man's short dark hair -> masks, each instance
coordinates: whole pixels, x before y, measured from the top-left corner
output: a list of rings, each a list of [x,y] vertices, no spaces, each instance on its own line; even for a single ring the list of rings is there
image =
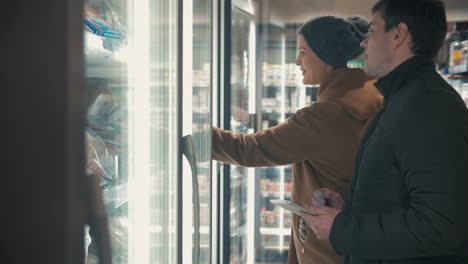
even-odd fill
[[[438,0],[381,0],[372,7],[372,13],[380,12],[385,22],[385,30],[387,31],[398,26],[401,22],[407,24],[409,32],[412,38],[412,44],[411,49],[416,54],[427,56],[434,58],[437,54],[445,39],[447,30],[447,24],[444,4]]]

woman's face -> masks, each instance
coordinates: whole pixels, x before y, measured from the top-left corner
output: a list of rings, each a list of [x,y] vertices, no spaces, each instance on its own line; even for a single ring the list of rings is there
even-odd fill
[[[334,68],[328,65],[321,60],[310,48],[302,35],[299,35],[297,43],[298,55],[296,61],[296,65],[300,66],[303,76],[303,83],[307,85],[316,85],[321,83],[324,79],[327,73]]]

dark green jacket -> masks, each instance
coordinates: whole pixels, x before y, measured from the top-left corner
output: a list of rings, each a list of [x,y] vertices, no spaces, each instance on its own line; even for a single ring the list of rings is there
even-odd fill
[[[424,263],[439,264],[456,263],[457,256],[461,254],[468,224],[468,111],[457,92],[440,77],[431,61],[421,56],[416,56],[402,64],[375,84],[384,96],[384,107],[371,124],[362,140],[358,154],[349,196],[344,210],[336,218],[331,229],[330,240],[332,245],[338,253],[345,256],[345,263],[350,264],[367,263],[417,264]]]

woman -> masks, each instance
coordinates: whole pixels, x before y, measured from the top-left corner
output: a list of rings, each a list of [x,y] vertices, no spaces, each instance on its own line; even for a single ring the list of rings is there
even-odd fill
[[[302,71],[304,85],[319,85],[318,98],[317,102],[300,110],[283,124],[249,135],[236,134],[213,127],[213,159],[223,162],[248,167],[279,166],[293,164],[293,184],[292,201],[303,206],[311,202],[315,189],[328,188],[342,195],[346,195],[351,178],[355,157],[360,140],[370,120],[379,109],[382,103],[382,97],[371,81],[361,69],[347,69],[346,62],[358,56],[364,52],[359,43],[366,37],[368,23],[358,16],[345,19],[332,16],[316,17],[307,22],[299,29],[297,45],[299,52],[296,62]],[[340,263],[341,259],[334,251],[328,241],[319,240],[300,216],[294,215],[288,263]]]

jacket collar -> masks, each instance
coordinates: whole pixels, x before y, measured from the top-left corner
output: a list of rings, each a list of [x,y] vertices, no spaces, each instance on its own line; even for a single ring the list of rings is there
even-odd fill
[[[319,100],[331,100],[343,97],[345,93],[351,90],[361,88],[366,80],[366,76],[364,72],[360,69],[338,68],[331,71],[326,75],[324,80],[321,84],[318,91],[318,96]]]
[[[406,82],[415,78],[422,72],[425,72],[429,70],[435,71],[435,66],[433,62],[428,58],[424,56],[419,55],[415,55],[415,56],[402,63],[398,66],[395,69],[385,76],[380,78],[375,84],[375,85],[386,99],[388,98],[406,83]]]
[[[373,116],[381,107],[383,99],[380,93],[373,84],[375,81],[371,79],[360,69],[339,68],[330,71],[319,87],[318,96],[319,101],[333,101],[338,103],[351,115],[358,120],[366,120]]]

